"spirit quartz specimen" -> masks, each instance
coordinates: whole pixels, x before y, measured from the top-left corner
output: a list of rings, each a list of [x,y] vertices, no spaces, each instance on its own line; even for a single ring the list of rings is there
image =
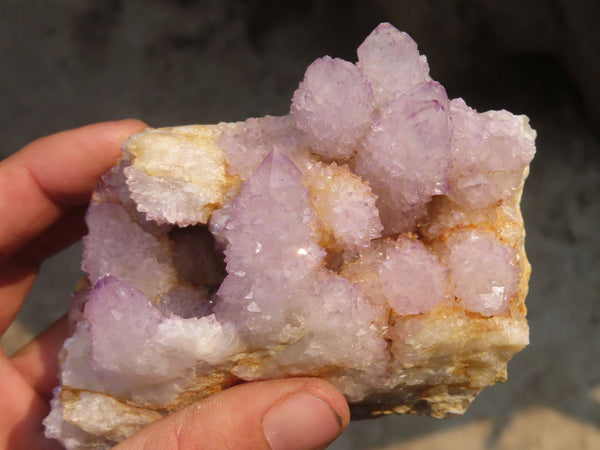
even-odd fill
[[[61,353],[61,380],[45,423],[47,436],[58,439],[68,448],[113,446],[147,424],[202,397],[244,381],[302,375],[322,376],[340,388],[350,403],[355,418],[392,413],[417,413],[441,418],[462,413],[483,387],[506,378],[506,362],[529,342],[524,303],[530,269],[523,249],[524,230],[518,202],[533,154],[535,134],[525,117],[498,110],[478,114],[460,98],[449,100],[443,87],[430,78],[427,62],[410,36],[383,23],[359,46],[357,64],[326,56],[311,64],[293,97],[290,114],[215,125],[149,129],[127,140],[120,163],[102,178],[88,210],[83,265],[88,278],[72,298],[73,333]]]

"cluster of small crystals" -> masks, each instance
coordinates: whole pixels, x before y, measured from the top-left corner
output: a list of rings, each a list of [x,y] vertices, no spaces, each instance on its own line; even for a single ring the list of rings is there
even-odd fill
[[[456,298],[463,307],[487,316],[507,312],[510,298],[517,293],[519,276],[517,257],[513,246],[501,241],[499,235],[476,230],[446,241],[445,245],[427,246],[409,235],[431,220],[432,199],[446,197],[465,218],[472,210],[485,211],[515,196],[521,186],[524,170],[534,156],[534,133],[528,126],[526,118],[503,111],[479,113],[468,107],[462,99],[449,100],[443,87],[430,78],[426,59],[409,36],[388,24],[382,24],[359,46],[357,64],[329,57],[320,58],[310,65],[293,98],[290,117],[254,119],[229,127],[218,142],[226,152],[230,173],[249,177],[264,157],[276,148],[289,156],[303,174],[303,182],[320,223],[320,244],[337,253],[342,275],[357,284],[372,304],[390,306],[398,315],[425,313],[441,302]],[[253,231],[237,238],[251,246]],[[271,269],[281,266],[280,258],[269,258]],[[285,242],[288,226],[282,222],[279,227]],[[231,247],[243,248],[231,239],[224,239]],[[247,253],[237,255],[234,261],[252,257]],[[222,228],[224,221],[218,212],[216,222]],[[248,148],[257,151],[252,157]],[[304,155],[297,150],[305,147]]]
[[[411,358],[404,341],[418,339],[421,328],[412,320],[439,307],[460,307],[483,318],[503,317],[518,292],[521,272],[516,239],[505,240],[501,230],[489,226],[498,207],[518,195],[526,168],[534,155],[534,134],[524,118],[502,111],[477,114],[460,99],[449,100],[443,87],[430,78],[427,62],[410,36],[382,23],[359,48],[357,64],[325,56],[311,64],[293,98],[289,116],[266,117],[233,124],[152,130],[133,137],[119,166],[105,175],[88,212],[83,266],[91,285],[74,295],[72,317],[78,324],[67,344],[60,379],[70,390],[103,393],[80,397],[75,408],[63,409],[58,389],[51,414],[45,421],[48,436],[60,439],[69,449],[85,445],[93,435],[102,434],[106,443],[118,442],[180,397],[200,378],[222,370],[244,380],[325,372],[353,403],[402,383],[402,357]],[[132,419],[98,432],[88,423],[88,407],[109,410]],[[136,411],[138,406],[152,410],[142,420]]]
[[[224,189],[222,181],[225,177],[224,158],[222,152],[215,148],[197,145],[213,135],[215,131],[213,127],[182,126],[166,130],[154,130],[133,136],[128,143],[128,156],[135,159],[136,165],[123,164],[123,171],[126,176],[126,182],[131,198],[136,204],[138,211],[144,213],[147,219],[160,224],[173,224],[184,227],[197,223],[206,223],[212,210],[211,205],[219,201]],[[149,140],[152,144],[147,146]]]
[[[218,301],[215,310],[217,319],[235,323],[242,339],[256,348],[266,348],[287,345],[286,349],[274,358],[282,366],[291,366],[296,370],[316,369],[328,365],[347,366],[366,369],[383,359],[385,342],[375,328],[370,326],[381,310],[369,304],[356,285],[334,273],[323,269],[326,252],[319,244],[318,219],[310,203],[309,194],[302,184],[302,175],[294,163],[277,150],[273,150],[244,184],[239,196],[232,202],[225,227],[221,230],[227,242],[225,253],[228,273],[217,293]],[[354,348],[350,356],[347,348]]]
[[[347,164],[372,187],[377,195],[380,216],[388,234],[411,231],[425,212],[425,207],[434,195],[447,195],[461,205],[480,208],[494,204],[513,195],[519,187],[523,169],[529,164],[535,152],[533,134],[527,131],[526,117],[516,117],[505,111],[479,114],[465,105],[462,99],[449,100],[443,87],[431,79],[425,57],[419,54],[415,42],[405,33],[400,32],[388,24],[381,24],[359,48],[357,65],[328,57],[317,60],[308,68],[304,80],[294,95],[291,112],[299,129],[306,133],[311,151],[326,159],[333,159]]]

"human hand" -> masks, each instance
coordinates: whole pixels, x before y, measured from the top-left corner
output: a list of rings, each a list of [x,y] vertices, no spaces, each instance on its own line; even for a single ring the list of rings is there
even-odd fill
[[[0,334],[4,333],[17,314],[33,284],[42,262],[48,257],[79,239],[86,231],[83,217],[89,197],[101,175],[114,165],[120,154],[120,144],[129,136],[145,126],[141,121],[127,120],[92,125],[39,139],[0,163],[0,254]],[[349,423],[349,409],[341,393],[329,383],[312,377],[250,383],[236,386],[202,400],[148,426],[118,446],[121,450],[143,448],[180,449],[242,448],[308,449],[324,447],[338,436]],[[45,439],[41,422],[48,413],[52,390],[58,383],[58,353],[67,334],[67,323],[64,317],[11,358],[0,352],[0,448],[61,448],[56,441]]]

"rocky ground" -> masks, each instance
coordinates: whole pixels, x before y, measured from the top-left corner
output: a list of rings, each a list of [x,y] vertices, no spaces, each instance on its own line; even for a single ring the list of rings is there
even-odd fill
[[[504,108],[528,115],[538,132],[538,149],[525,190],[523,208],[527,230],[527,249],[533,268],[528,304],[532,344],[510,362],[508,383],[486,389],[463,417],[441,421],[421,417],[399,416],[353,423],[332,449],[600,449],[600,233],[600,134],[600,67],[596,56],[600,50],[600,34],[592,24],[600,14],[596,2],[557,0],[552,2],[516,1],[430,2],[341,0],[293,2],[294,7],[275,1],[126,1],[56,0],[50,9],[44,2],[5,0],[0,5],[0,86],[4,106],[0,111],[0,127],[4,142],[0,152],[3,158],[38,136],[97,121],[136,116],[155,126],[240,120],[250,116],[286,114],[292,93],[312,59],[327,54],[354,60],[354,49],[379,21],[389,21],[412,35],[429,58],[433,77],[443,83],[452,97],[461,96],[479,110]],[[17,348],[65,312],[70,291],[79,277],[80,246],[75,246],[49,260],[17,322],[1,341],[7,352]]]

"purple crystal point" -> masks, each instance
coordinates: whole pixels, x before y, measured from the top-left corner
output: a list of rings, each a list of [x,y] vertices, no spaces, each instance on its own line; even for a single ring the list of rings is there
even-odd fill
[[[383,289],[388,291],[387,295],[390,299],[390,306],[399,314],[416,314],[428,312],[443,300],[446,295],[446,280],[448,269],[440,263],[436,255],[432,253],[420,242],[400,237],[397,242],[395,247],[387,250],[386,259],[382,261],[379,271],[380,280]]]
[[[451,267],[449,279],[455,293],[461,300],[462,305],[469,310],[478,312],[486,316],[505,313],[509,310],[509,299],[518,291],[519,272],[514,249],[510,246],[502,243],[492,234],[473,231],[464,231],[453,236],[447,243],[447,250],[444,258],[447,266]]]
[[[128,211],[119,203],[106,202],[91,204],[86,216],[89,234],[83,238],[84,244],[84,256],[82,267],[88,274],[92,284],[107,274],[113,275],[135,286],[150,297],[161,291],[166,291],[173,282],[174,276],[174,270],[170,262],[170,246],[165,236],[156,236],[147,232],[133,219]]]
[[[356,150],[356,142],[368,127],[373,106],[373,97],[370,85],[356,66],[346,61],[326,56],[317,60],[308,67],[303,81],[295,93],[292,101],[291,114],[295,119],[297,128],[309,135],[309,142],[314,152],[328,159],[338,158],[348,160]]]
[[[227,127],[218,140],[218,144],[226,153],[229,173],[239,176],[243,179],[247,179],[257,168],[267,155],[275,148],[288,155],[298,165],[306,157],[301,149],[304,145],[304,135],[296,129],[294,118],[288,115],[280,117],[267,116],[260,118],[251,118],[241,123],[237,123]]]
[[[509,198],[514,195],[520,185],[521,173],[531,161],[535,153],[534,139],[536,135],[532,130],[528,131],[528,119],[523,116],[515,116],[506,111],[491,111],[484,113],[479,113],[467,106],[463,99],[453,99],[450,106],[450,113],[453,129],[450,171],[451,187],[450,197],[459,204],[474,208],[486,207],[500,200]]]
[[[229,218],[223,231],[228,244],[225,251],[228,275],[218,290],[220,300],[215,309],[218,317],[236,317],[235,322],[245,323],[245,327],[260,335],[267,334],[273,327],[285,325],[287,312],[293,305],[289,299],[298,284],[307,279],[320,265],[326,253],[317,243],[316,217],[310,204],[307,190],[303,187],[301,174],[291,160],[281,152],[274,149],[242,187],[240,195],[233,203]],[[267,315],[259,314],[269,310]]]
[[[302,174],[294,163],[280,150],[275,147],[267,156],[260,165],[252,177],[250,177],[245,188],[260,191],[266,188],[274,190],[301,185]]]
[[[152,361],[141,358],[144,349],[149,341],[155,334],[159,325],[164,317],[139,290],[113,276],[106,276],[99,279],[95,285],[85,306],[83,316],[89,323],[92,346],[91,357],[93,362],[99,369],[120,374],[124,376],[136,374],[150,375],[155,372]]]
[[[363,141],[363,147],[354,160],[354,168],[357,174],[369,181],[375,192],[379,196],[378,205],[382,215],[382,221],[387,232],[405,231],[414,225],[418,215],[433,195],[438,195],[448,192],[448,169],[450,158],[450,132],[448,116],[448,99],[442,86],[435,82],[428,82],[416,86],[406,93],[397,97],[382,108],[379,119],[375,120]]]
[[[318,265],[325,252],[316,243],[316,218],[310,204],[307,190],[302,186],[302,175],[292,161],[280,151],[274,150],[267,157],[252,176],[245,182],[239,197],[234,201],[230,218],[223,231],[228,243],[226,251],[227,270],[230,275],[242,272],[259,274],[263,273],[281,280],[300,280],[314,267]]]
[[[395,96],[406,92],[415,85],[430,80],[427,59],[419,54],[416,43],[408,34],[399,31],[388,23],[382,23],[369,35],[357,50],[358,58],[358,65],[369,81],[373,89],[376,102],[382,104]]]

